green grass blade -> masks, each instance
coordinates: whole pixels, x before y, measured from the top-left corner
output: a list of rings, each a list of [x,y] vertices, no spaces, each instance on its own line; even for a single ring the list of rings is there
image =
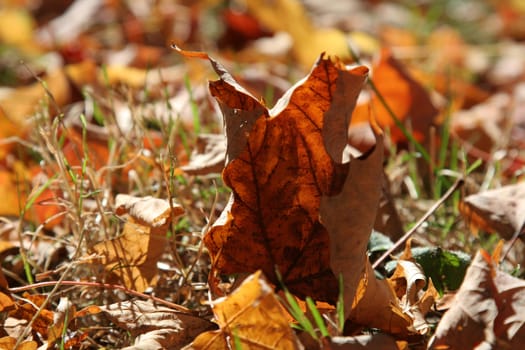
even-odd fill
[[[338,301],[336,305],[338,331],[341,336],[343,333],[345,321],[344,308],[345,307],[344,302],[344,291],[343,276],[340,272],[338,281],[339,283],[339,288]]]
[[[323,337],[328,337],[330,336],[324,321],[312,298],[307,296],[306,301],[307,305],[313,317],[315,322]]]
[[[188,92],[190,99],[190,104],[193,118],[193,122],[194,130],[195,135],[199,135],[201,131],[201,127],[199,113],[197,104],[194,98],[191,86],[191,83],[188,75],[185,75],[184,80],[185,87]]]

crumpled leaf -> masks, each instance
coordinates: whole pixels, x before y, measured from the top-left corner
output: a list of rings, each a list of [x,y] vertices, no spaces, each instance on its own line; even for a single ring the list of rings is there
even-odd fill
[[[333,337],[325,341],[328,343],[325,347],[331,350],[355,350],[364,349],[387,350],[399,350],[400,348],[393,337],[382,333],[371,334],[348,337],[343,337],[339,336]]]
[[[159,227],[166,226],[172,218],[182,215],[184,211],[183,207],[174,201],[170,205],[169,201],[155,198],[150,196],[142,197],[136,197],[124,194],[120,194],[116,196],[115,204],[116,208],[116,213],[120,215],[127,213],[133,217],[137,221],[141,223],[155,228]]]
[[[415,260],[412,256],[411,249],[411,240],[407,240],[404,252],[397,262],[396,269],[393,274],[388,280],[400,300],[403,311],[412,318],[413,322],[409,327],[409,331],[420,334],[426,334],[430,327],[426,321],[425,316],[439,295],[430,279],[426,291],[422,290],[428,282],[421,266]]]
[[[378,280],[367,257],[364,265],[365,270],[359,283],[348,320],[355,324],[363,326],[369,326],[381,329],[393,334],[404,336],[408,335],[410,327],[413,321],[410,316],[403,312],[403,310],[392,288],[386,280]],[[347,307],[345,304],[345,313]]]
[[[129,349],[178,349],[187,344],[199,334],[209,330],[215,328],[214,324],[200,317],[193,315],[173,310],[163,306],[159,306],[150,301],[144,301],[137,300],[133,301],[127,301],[98,307],[98,311],[101,312],[119,327],[128,331],[135,340],[134,345],[125,348]],[[89,311],[92,314],[94,310]]]
[[[15,348],[16,342],[17,344],[17,339],[14,337],[9,336],[5,336],[0,338],[0,349],[5,350],[15,350]],[[38,346],[37,342],[33,341],[23,341],[17,346],[16,350],[35,350],[39,347]]]
[[[204,333],[198,336],[191,345],[191,349],[229,349],[236,348],[234,344],[236,338],[243,349],[299,349],[300,345],[290,325],[285,311],[275,295],[272,288],[262,275],[260,270],[245,279],[241,286],[227,297],[221,298],[213,302],[212,306],[214,314],[221,329]]]
[[[426,246],[412,248],[411,253],[413,258],[423,269],[425,276],[432,279],[432,282],[439,293],[442,294],[447,290],[451,291],[459,289],[464,278],[465,273],[471,261],[471,257],[467,254],[460,251],[445,250],[439,247],[430,247]],[[394,271],[398,261],[393,260],[386,264],[385,268],[389,273]]]
[[[220,64],[209,59],[221,79],[210,84],[211,93],[217,99],[224,114],[227,143],[227,162],[223,174],[224,183],[233,190],[232,199],[212,228],[205,234],[204,241],[211,255],[214,269],[220,273],[250,273],[261,269],[273,284],[277,284],[275,269],[279,270],[288,289],[300,297],[310,296],[317,300],[337,300],[337,281],[329,265],[329,235],[319,220],[320,197],[338,194],[348,172],[348,163],[342,164],[347,138],[347,127],[351,112],[368,70],[364,66],[350,70],[339,62],[333,62],[322,55],[308,76],[293,87],[269,110],[236,83]],[[181,52],[189,56],[208,58],[205,54]]]
[[[480,250],[476,255],[466,274],[465,279],[450,308],[441,319],[433,338],[429,343],[429,349],[467,349],[482,348],[515,349],[521,348],[525,340],[525,303],[525,282],[497,269],[496,265],[487,252]]]
[[[489,232],[498,232],[504,239],[510,239],[515,232],[519,231],[525,223],[525,182],[521,182],[516,184],[505,186],[501,188],[486,191],[468,196],[461,202],[459,207],[460,211],[474,229],[479,228]],[[525,237],[521,236],[522,240]]]
[[[191,175],[203,175],[211,173],[220,173],[224,167],[226,159],[225,157],[226,151],[226,140],[224,135],[206,134],[200,134],[197,139],[196,149],[193,152],[189,163],[181,167],[181,170]]]
[[[32,320],[38,310],[37,307],[41,307],[47,296],[39,294],[30,295],[26,293],[24,295],[25,300],[17,300],[14,307],[8,314],[8,316],[17,319],[24,320],[28,322]],[[32,324],[31,326],[32,330],[41,334],[44,338],[48,338],[48,333],[49,327],[53,324],[54,312],[53,312],[45,308],[40,311],[38,316]]]
[[[147,289],[147,287],[155,285],[158,277],[158,272],[156,264],[165,249],[166,234],[170,224],[174,217],[181,215],[184,211],[180,205],[174,203],[170,206],[169,201],[148,197],[141,198],[125,195],[117,195],[117,214],[129,213],[130,217],[124,226],[122,235],[117,238],[95,244],[92,250],[101,258],[101,262],[109,273],[117,277],[124,286],[141,292]]]

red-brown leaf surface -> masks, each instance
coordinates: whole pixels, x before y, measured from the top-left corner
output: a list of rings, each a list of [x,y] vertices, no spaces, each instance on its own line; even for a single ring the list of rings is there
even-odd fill
[[[464,217],[470,224],[473,229],[482,229],[491,233],[497,233],[504,238],[509,239],[525,225],[525,182],[516,184],[507,186],[482,192],[468,196],[461,202],[459,207]]]
[[[308,77],[286,93],[273,110],[268,109],[234,82],[229,74],[212,61],[221,79],[210,84],[210,90],[219,102],[224,114],[228,144],[228,162],[223,172],[224,181],[233,191],[232,199],[218,220],[204,238],[213,260],[213,267],[220,273],[227,274],[244,272],[248,273],[261,269],[273,283],[278,283],[275,273],[276,268],[282,274],[284,284],[293,292],[301,296],[311,296],[320,300],[336,301],[337,293],[337,281],[330,267],[329,237],[326,228],[319,222],[319,209],[321,197],[334,195],[339,192],[348,172],[348,164],[341,164],[346,143],[346,130],[353,107],[366,75],[367,68],[347,69],[341,64],[321,56]]]
[[[525,282],[497,269],[496,264],[485,251],[479,251],[467,271],[464,282],[455,297],[453,304],[440,321],[435,333],[435,339],[429,344],[429,349],[466,349],[481,348],[485,346],[495,346],[492,348],[511,349],[519,349],[525,342],[525,309],[524,304]]]

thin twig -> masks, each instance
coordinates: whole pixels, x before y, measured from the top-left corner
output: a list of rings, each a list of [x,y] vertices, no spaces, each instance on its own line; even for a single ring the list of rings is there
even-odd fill
[[[458,178],[448,191],[424,214],[414,226],[406,233],[389,249],[378,259],[373,263],[372,267],[375,269],[388,257],[416,232],[417,229],[438,209],[452,194],[464,184],[464,178]]]
[[[48,281],[36,283],[29,285],[19,287],[9,288],[8,290],[12,293],[18,293],[29,290],[40,288],[60,285],[71,286],[81,286],[94,287],[108,289],[114,289],[122,291],[130,295],[145,299],[149,299],[157,303],[162,304],[168,307],[176,310],[182,312],[189,313],[193,312],[187,308],[182,306],[162,299],[154,296],[149,295],[133,290],[127,288],[121,285],[111,284],[96,282],[76,281],[64,280],[62,281]]]
[[[516,242],[518,238],[525,234],[525,222],[524,222],[519,230],[516,230],[516,231],[510,241],[510,243],[507,249],[503,255],[502,256],[499,262],[500,264],[504,261]]]

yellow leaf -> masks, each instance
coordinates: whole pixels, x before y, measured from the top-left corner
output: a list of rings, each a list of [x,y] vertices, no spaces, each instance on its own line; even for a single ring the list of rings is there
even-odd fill
[[[259,270],[246,279],[237,290],[227,297],[219,299],[213,303],[213,312],[221,329],[204,333],[198,336],[192,344],[193,349],[230,349],[235,348],[235,338],[241,344],[241,348],[246,349],[258,348],[263,349],[298,349],[299,345],[294,333],[289,325],[287,316],[275,295],[272,288],[265,279]]]

